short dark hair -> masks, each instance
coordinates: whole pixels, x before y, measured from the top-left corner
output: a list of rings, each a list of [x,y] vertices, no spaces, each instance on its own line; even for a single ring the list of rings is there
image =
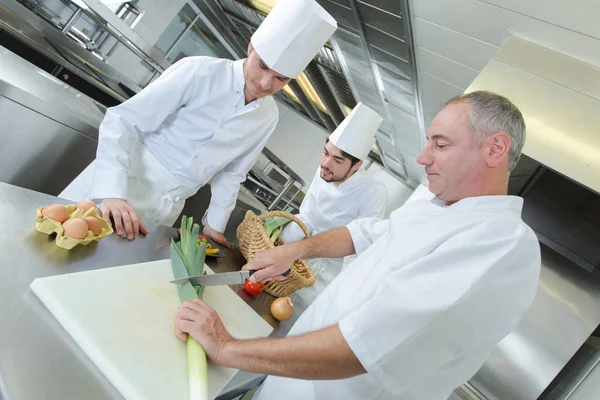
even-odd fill
[[[351,163],[351,167],[352,167],[362,160],[356,157],[351,155],[344,151],[340,149],[341,152],[344,157],[350,159]],[[326,141],[327,144],[329,142],[329,138],[327,138]]]

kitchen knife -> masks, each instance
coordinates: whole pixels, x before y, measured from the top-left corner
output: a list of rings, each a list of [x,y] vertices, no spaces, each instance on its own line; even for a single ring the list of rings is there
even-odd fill
[[[170,281],[170,283],[182,285],[189,281],[191,283],[195,285],[209,286],[222,285],[243,284],[247,278],[257,271],[253,270],[250,271],[246,270],[239,270],[241,271],[228,272],[197,276],[187,277]],[[281,274],[286,277],[291,271],[289,268],[285,273]]]

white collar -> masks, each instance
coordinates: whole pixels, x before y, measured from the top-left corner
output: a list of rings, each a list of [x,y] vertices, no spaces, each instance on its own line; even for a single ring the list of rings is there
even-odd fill
[[[237,60],[233,62],[234,77],[237,89],[241,97],[243,104],[245,104],[245,91],[244,64],[247,59],[245,58],[243,59]],[[255,103],[260,108],[261,103],[270,96],[265,96],[265,97],[255,100],[247,104],[246,106],[252,105]]]
[[[469,197],[459,200],[459,201],[448,206],[445,202],[434,197],[431,201],[435,205],[456,210],[470,210],[474,208],[482,209],[499,209],[508,210],[520,216],[523,205],[523,198],[517,196],[507,195],[486,195],[484,196],[477,196]]]

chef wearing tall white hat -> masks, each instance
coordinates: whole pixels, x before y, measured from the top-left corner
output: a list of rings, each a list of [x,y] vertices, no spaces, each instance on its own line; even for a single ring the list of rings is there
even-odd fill
[[[383,218],[387,202],[387,193],[384,185],[374,178],[362,173],[361,166],[375,142],[375,135],[383,119],[374,111],[362,103],[358,103],[352,111],[329,137],[324,147],[320,165],[301,205],[298,217],[307,227],[312,236],[331,229],[345,226],[356,219],[371,217]],[[318,278],[314,285],[299,292],[306,300],[311,301],[341,270],[343,258],[308,260]],[[305,235],[295,223],[289,223],[280,236],[287,242],[291,242],[303,239]]]
[[[97,158],[59,196],[75,201],[86,199],[103,199],[99,207],[103,216],[113,218],[116,232],[133,240],[140,232],[147,233],[144,221],[172,225],[182,210],[185,200],[195,194],[201,187],[210,182],[212,193],[210,205],[204,217],[204,234],[223,245],[229,245],[223,233],[236,200],[240,184],[259,156],[278,121],[278,109],[272,96],[293,78],[297,78],[337,28],[336,21],[313,0],[280,0],[251,38],[246,59],[235,61],[205,57],[190,57],[182,59],[169,68],[156,80],[135,96],[120,105],[108,109],[100,128]]]

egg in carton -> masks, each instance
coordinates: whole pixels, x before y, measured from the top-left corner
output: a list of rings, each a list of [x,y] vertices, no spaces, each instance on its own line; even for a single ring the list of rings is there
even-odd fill
[[[56,238],[55,242],[58,247],[69,250],[79,245],[87,245],[94,241],[98,241],[107,236],[113,233],[113,228],[103,218],[98,215],[97,207],[92,207],[86,210],[79,208],[74,204],[69,205],[65,205],[68,215],[68,219],[77,218],[82,218],[91,217],[99,221],[101,229],[98,235],[94,235],[91,230],[88,230],[86,236],[81,239],[65,236],[63,227],[61,222],[42,215],[42,211],[44,207],[37,209],[36,226],[37,231],[50,235],[56,232]]]

